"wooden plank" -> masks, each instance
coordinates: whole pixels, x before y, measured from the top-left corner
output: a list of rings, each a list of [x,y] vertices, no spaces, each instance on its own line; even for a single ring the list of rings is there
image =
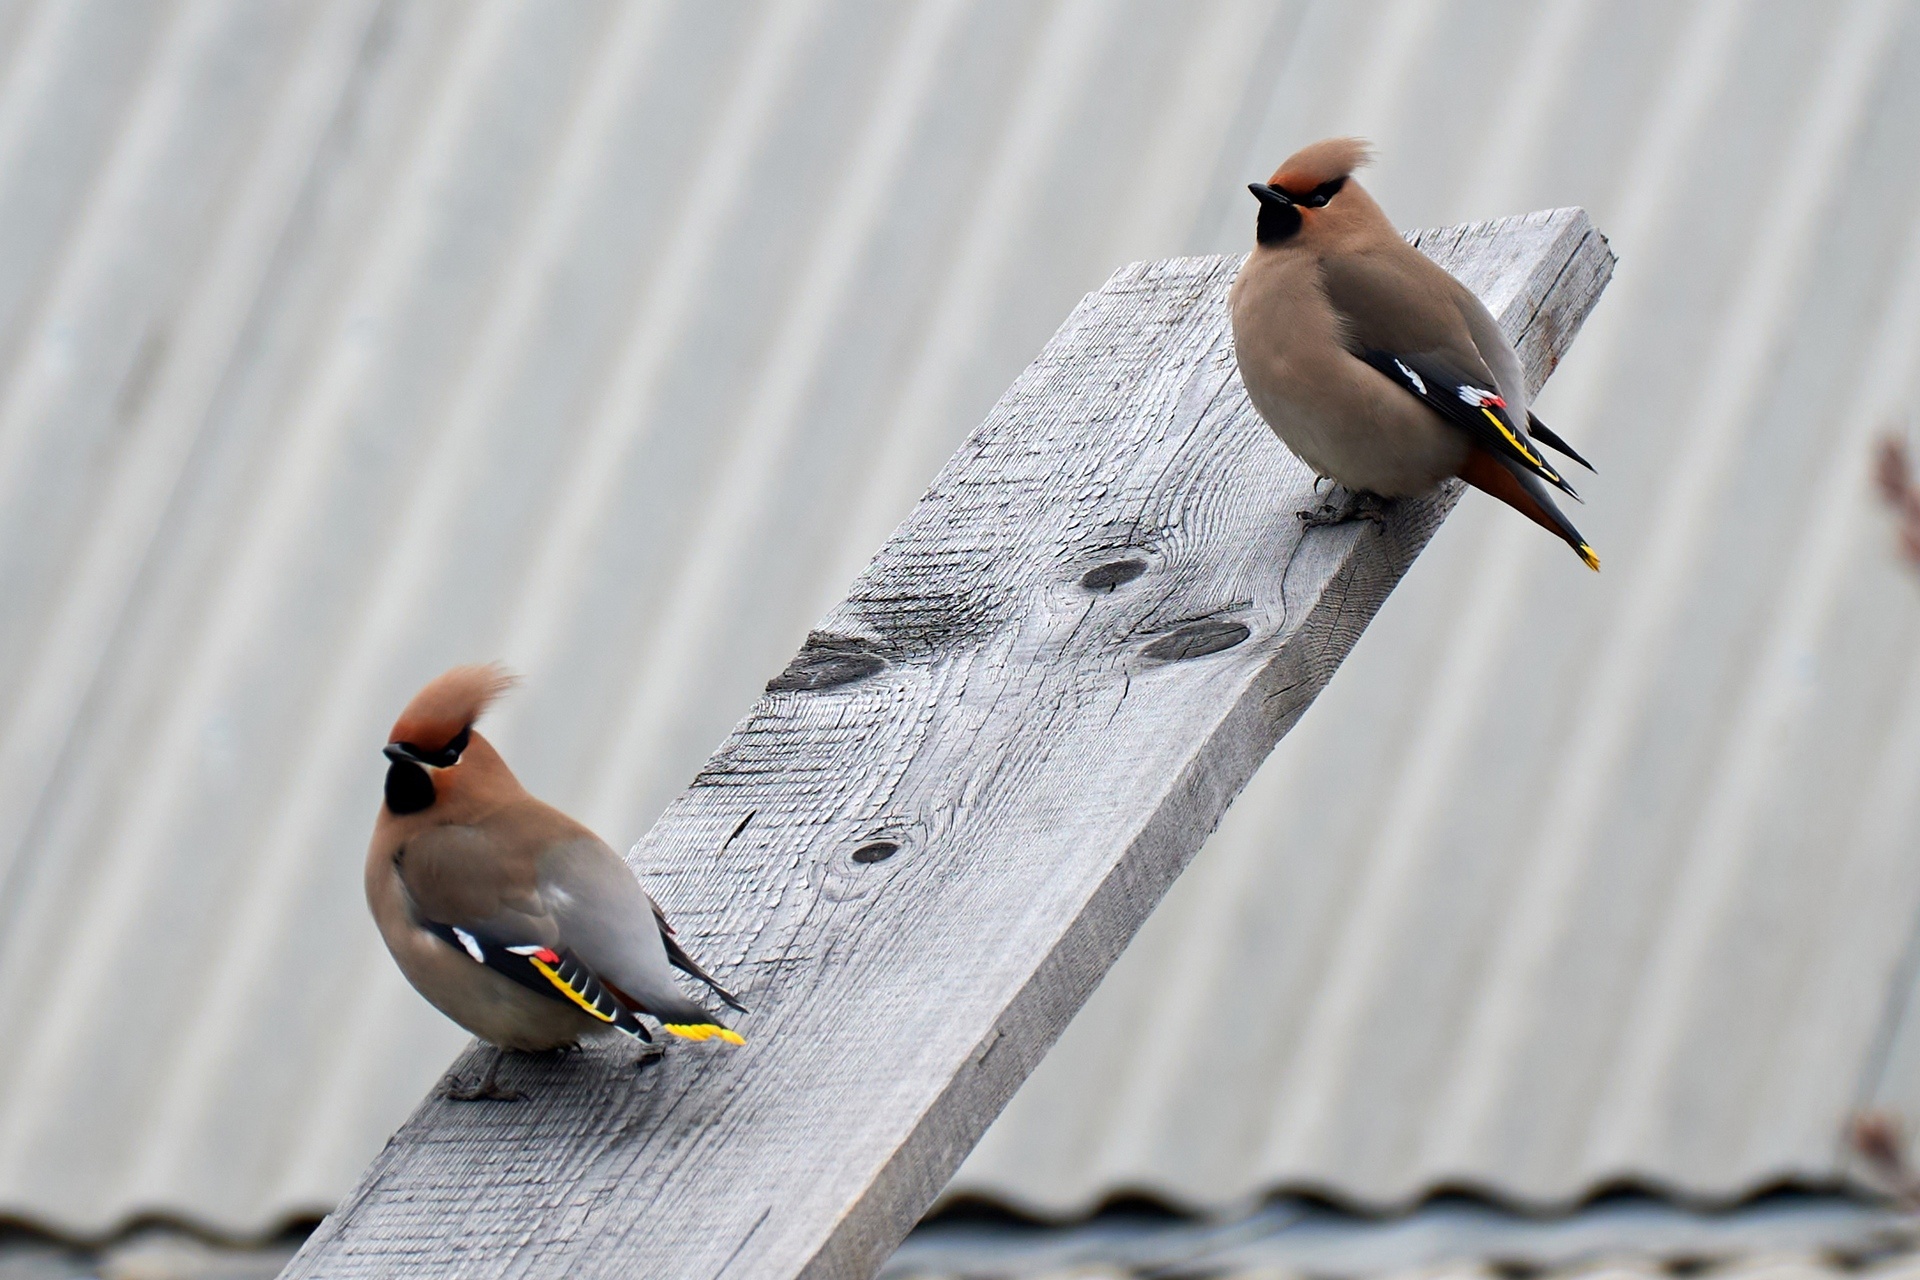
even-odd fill
[[[425,1102],[283,1274],[292,1277],[864,1277],[885,1260],[1098,981],[1266,754],[1311,702],[1457,497],[1455,488],[1397,506],[1386,524],[1304,530],[1293,513],[1314,503],[1311,476],[1253,414],[1235,373],[1224,299],[1239,260],[1217,257],[1134,264],[1087,298],[954,457],[847,595],[630,858],[698,954],[746,997],[745,1050],[679,1044],[637,1074],[629,1046],[513,1063],[504,1077],[532,1097],[517,1106]],[[1612,257],[1581,211],[1564,210],[1420,235],[1414,241],[1477,289],[1517,340],[1536,387],[1565,349],[1610,275]]]

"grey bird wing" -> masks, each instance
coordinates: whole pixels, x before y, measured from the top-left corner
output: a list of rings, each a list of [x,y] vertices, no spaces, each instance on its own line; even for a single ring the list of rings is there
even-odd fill
[[[482,928],[525,942],[554,946],[558,941],[557,926],[540,898],[534,864],[496,831],[464,824],[438,825],[405,841],[395,856],[395,868],[418,917],[471,929]]]
[[[1533,445],[1525,425],[1529,419],[1517,357],[1482,304],[1462,284],[1411,247],[1398,243],[1386,250],[1338,255],[1321,261],[1322,283],[1347,332],[1350,351],[1466,433],[1473,443],[1577,498],[1577,494]]]
[[[639,1009],[660,1019],[675,1034],[694,1039],[717,1037],[734,1041],[740,1038],[683,993],[672,978],[668,935],[661,926],[658,909],[620,858],[603,842],[582,827],[574,838],[553,842],[542,852],[539,862],[540,895],[558,924],[563,950],[577,956]]]
[[[1452,277],[1447,276],[1453,286],[1456,303],[1468,327],[1475,346],[1493,376],[1495,386],[1507,404],[1509,421],[1516,423],[1525,421],[1528,435],[1592,472],[1593,465],[1545,425],[1531,410],[1524,375],[1517,352],[1497,322],[1478,297]]]
[[[576,1006],[591,1017],[640,1040],[651,1042],[652,1036],[627,1005],[614,996],[600,979],[575,957],[538,944],[512,943],[485,928],[471,929],[424,919],[421,926],[477,963],[544,997]]]
[[[1442,272],[1451,288],[1454,303],[1467,327],[1474,346],[1493,378],[1493,385],[1506,402],[1511,421],[1524,427],[1531,422],[1527,387],[1517,352],[1479,297],[1450,275]]]
[[[1434,410],[1439,416],[1463,430],[1476,445],[1508,465],[1548,483],[1577,500],[1579,495],[1546,460],[1524,430],[1516,430],[1497,391],[1475,378],[1464,377],[1433,356],[1368,349],[1359,353],[1360,358]]]
[[[598,1021],[643,1041],[652,1038],[631,1009],[610,990],[590,965],[566,949],[560,938],[559,923],[540,897],[529,863],[491,833],[475,826],[449,825],[434,828],[404,843],[395,864],[418,926],[480,965],[549,999],[572,1005]]]
[[[1390,245],[1324,257],[1319,262],[1322,283],[1328,298],[1347,329],[1352,349],[1372,348],[1433,354],[1494,385],[1494,375],[1481,354],[1456,294],[1464,288],[1440,267],[1396,238]]]

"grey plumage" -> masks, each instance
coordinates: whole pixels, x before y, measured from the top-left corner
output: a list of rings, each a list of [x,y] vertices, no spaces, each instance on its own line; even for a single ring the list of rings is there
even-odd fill
[[[1578,496],[1533,442],[1526,384],[1515,350],[1477,296],[1405,241],[1351,173],[1369,158],[1365,145],[1354,139],[1328,139],[1295,153],[1267,183],[1251,187],[1261,204],[1256,245],[1229,294],[1236,354],[1248,396],[1276,434],[1315,471],[1357,491],[1393,498],[1420,494],[1455,475],[1493,495],[1565,539],[1592,568],[1598,558],[1561,512],[1549,489]],[[1541,439],[1582,462],[1558,437],[1542,430]]]
[[[743,1007],[681,950],[661,912],[613,850],[584,826],[527,793],[473,722],[508,682],[495,668],[469,667],[450,670],[423,689],[393,728],[388,788],[366,861],[366,893],[376,924],[400,968],[420,993],[459,1024],[501,1049],[546,1050],[615,1030],[650,1039],[634,1014],[647,1014],[682,1038],[743,1041],[681,990],[671,974],[675,965],[703,980],[731,1006]]]

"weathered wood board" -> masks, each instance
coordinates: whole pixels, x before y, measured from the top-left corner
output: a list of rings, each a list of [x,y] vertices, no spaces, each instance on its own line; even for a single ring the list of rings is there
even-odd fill
[[[1200,258],[1131,265],[1088,297],[962,447],[836,609],[630,857],[689,945],[752,1005],[743,1050],[680,1043],[639,1073],[629,1044],[510,1064],[503,1078],[531,1096],[519,1105],[425,1102],[283,1274],[294,1277],[865,1277],[888,1256],[1092,989],[1275,743],[1312,701],[1457,497],[1455,489],[1397,505],[1386,524],[1304,529],[1294,512],[1315,503],[1311,476],[1254,415],[1236,376],[1224,302],[1238,259]],[[1566,348],[1611,273],[1612,255],[1581,211],[1564,210],[1420,235],[1415,242],[1478,290],[1517,341],[1536,387]]]

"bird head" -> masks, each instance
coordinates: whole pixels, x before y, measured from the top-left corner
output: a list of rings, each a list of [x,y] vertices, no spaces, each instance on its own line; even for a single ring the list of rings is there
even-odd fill
[[[1305,147],[1287,159],[1266,183],[1250,183],[1249,188],[1261,205],[1255,232],[1260,246],[1279,245],[1327,218],[1338,224],[1347,203],[1375,208],[1350,180],[1352,173],[1372,160],[1371,146],[1356,137],[1328,138]],[[1351,187],[1351,195],[1339,206],[1333,202]]]
[[[390,761],[385,787],[386,808],[398,816],[431,808],[444,788],[455,783],[462,761],[484,756],[489,764],[499,759],[473,731],[473,725],[490,704],[515,683],[515,678],[496,663],[453,667],[427,684],[410,702],[393,727],[383,753]]]

